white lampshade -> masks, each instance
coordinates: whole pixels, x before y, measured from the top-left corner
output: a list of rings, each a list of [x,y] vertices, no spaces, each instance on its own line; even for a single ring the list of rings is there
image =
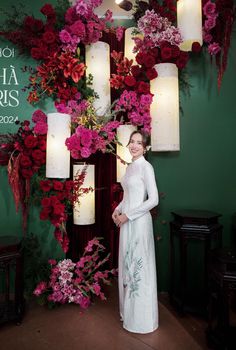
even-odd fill
[[[53,113],[49,113],[47,116],[48,129],[47,136],[46,162],[46,178],[70,178],[70,153],[65,144],[66,139],[71,136],[70,122],[71,118],[69,114],[58,113],[57,112]]]
[[[183,43],[180,44],[180,49],[184,51],[191,51],[192,46],[193,42],[198,42],[201,46],[203,41],[202,36],[202,0],[177,0],[177,25],[180,30],[183,39]]]
[[[95,223],[95,190],[86,194],[82,194],[79,198],[79,203],[76,203],[73,210],[73,221],[75,225],[89,225]],[[85,177],[84,182],[81,187],[86,188],[92,187],[94,190],[95,186],[95,165],[79,164],[73,164],[73,177],[74,179],[86,169],[86,173]]]
[[[128,149],[127,145],[129,141],[131,133],[136,130],[137,130],[137,127],[129,124],[125,124],[127,125],[120,125],[117,129],[117,136],[118,140],[122,145],[117,144],[117,148],[116,152],[119,157],[123,160],[129,163],[132,161],[132,157]],[[116,170],[117,182],[120,182],[121,179],[124,175],[127,167],[128,166],[124,164],[118,159],[117,158],[116,165]]]
[[[169,63],[161,63],[154,66],[158,73],[158,77],[154,79],[150,82],[151,86],[151,93],[154,94],[150,110],[152,119],[151,142],[152,151],[177,151],[180,149],[179,142],[179,97],[178,74],[178,70],[175,64]]]
[[[133,35],[131,34],[135,28],[136,27],[130,27],[125,30],[124,51],[124,56],[130,60],[133,59],[133,64],[137,64],[136,63],[135,57],[137,53],[133,53],[133,49],[135,45],[133,38],[132,40]]]
[[[103,116],[105,111],[108,110],[111,103],[110,88],[110,81],[109,83],[110,75],[110,48],[108,44],[104,42],[99,41],[97,42],[86,46],[85,56],[87,69],[86,70],[86,74],[92,74],[93,78],[93,82],[92,87],[99,96],[99,98],[94,100],[94,106],[97,112],[97,116]]]

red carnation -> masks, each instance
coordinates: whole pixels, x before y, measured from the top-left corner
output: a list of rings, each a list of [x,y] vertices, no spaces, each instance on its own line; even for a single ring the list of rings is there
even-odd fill
[[[51,206],[51,202],[50,198],[46,197],[41,200],[41,204],[43,207],[47,207]]]
[[[201,50],[201,46],[199,42],[194,42],[192,45],[192,51],[195,53],[199,53]]]
[[[53,214],[56,215],[62,215],[64,213],[65,209],[65,205],[61,203],[55,203],[53,206]]]
[[[150,68],[154,66],[156,62],[155,63],[155,58],[151,55],[146,54],[143,59],[143,65],[144,63],[145,67]]]
[[[155,79],[158,75],[158,74],[155,68],[150,68],[146,71],[146,75],[149,80]]]
[[[129,75],[124,78],[124,82],[127,86],[131,87],[135,85],[136,83],[136,79],[132,76]]]
[[[42,150],[36,149],[32,151],[32,158],[35,160],[42,161],[45,156],[45,152],[40,151]]]
[[[61,191],[63,190],[64,186],[62,182],[55,180],[53,180],[53,186],[54,190]]]
[[[38,146],[41,151],[45,151],[46,149],[46,140],[42,139],[41,138],[38,142]]]
[[[172,57],[172,51],[171,47],[165,46],[164,45],[161,49],[161,55],[162,59],[166,61],[171,59]]]
[[[24,140],[24,145],[28,148],[32,148],[36,147],[37,143],[37,138],[32,135],[28,135]]]
[[[46,4],[41,8],[40,12],[46,16],[51,16],[55,14],[55,12],[52,6],[53,5],[46,3],[48,4]]]
[[[150,88],[149,84],[143,81],[140,81],[138,85],[138,89],[137,89],[139,93],[141,93],[146,94],[150,92]]]

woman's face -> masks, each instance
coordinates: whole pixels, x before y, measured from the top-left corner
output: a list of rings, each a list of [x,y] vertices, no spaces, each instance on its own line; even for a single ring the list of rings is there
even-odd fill
[[[135,160],[144,155],[144,149],[142,139],[142,135],[138,133],[135,133],[131,138],[130,142],[128,146],[130,152],[132,156],[132,159]]]

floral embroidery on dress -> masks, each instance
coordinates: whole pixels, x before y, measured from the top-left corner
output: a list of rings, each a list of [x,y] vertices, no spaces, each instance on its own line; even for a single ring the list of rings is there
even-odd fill
[[[138,292],[139,288],[139,284],[141,280],[140,272],[143,266],[142,257],[136,257],[135,254],[135,249],[138,245],[138,241],[137,240],[132,248],[131,242],[129,242],[125,256],[124,263],[124,268],[125,270],[123,284],[124,288],[129,288],[129,297],[132,297],[139,296]]]

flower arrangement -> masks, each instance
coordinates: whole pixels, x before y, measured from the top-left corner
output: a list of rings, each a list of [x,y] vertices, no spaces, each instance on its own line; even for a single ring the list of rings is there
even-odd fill
[[[105,248],[100,242],[100,238],[96,237],[90,241],[89,241],[82,256],[78,262],[73,262],[69,259],[65,259],[58,262],[54,260],[48,260],[51,267],[49,281],[41,281],[35,288],[34,293],[43,303],[47,303],[50,305],[55,305],[69,303],[79,304],[82,309],[87,309],[95,296],[99,297],[101,300],[105,300],[106,298],[102,290],[101,284],[110,284],[110,277],[116,275],[116,270],[100,270],[101,266],[105,264],[108,260],[109,256],[101,257],[102,254],[104,254]]]
[[[73,207],[76,203],[80,203],[80,197],[92,191],[92,188],[88,188],[82,187],[86,174],[87,167],[85,166],[82,172],[76,175],[75,180],[59,180],[61,181],[55,179],[51,180],[48,179],[39,181],[40,193],[36,195],[40,200],[41,205],[40,218],[42,220],[49,220],[55,228],[54,233],[55,238],[60,244],[65,254],[68,250],[69,239],[67,235],[66,227],[66,223],[69,215],[71,215]]]

